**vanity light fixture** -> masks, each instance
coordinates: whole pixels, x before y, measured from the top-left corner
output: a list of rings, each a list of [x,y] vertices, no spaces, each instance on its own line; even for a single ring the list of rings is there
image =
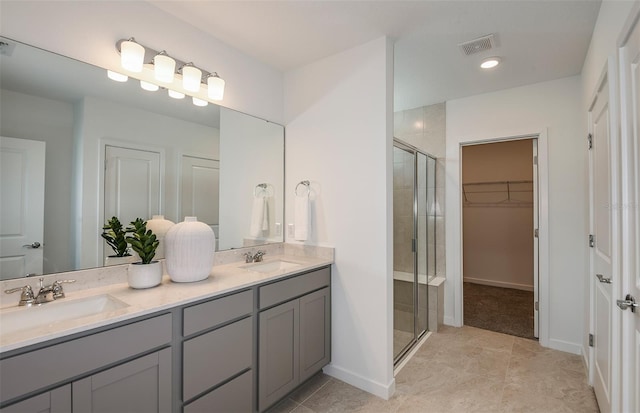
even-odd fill
[[[493,68],[497,66],[501,63],[501,58],[496,56],[492,57],[490,57],[483,60],[480,66],[483,69],[489,69]]]
[[[217,71],[207,77],[208,95],[210,99],[219,101],[223,99],[225,83],[225,81],[218,76]]]
[[[153,60],[154,72],[155,79],[161,82],[168,83],[172,83],[174,79],[176,62],[175,60],[166,54],[166,51],[162,51],[156,55]]]
[[[152,83],[151,83],[144,81],[141,80],[140,83],[141,88],[147,91],[151,91],[153,92],[159,90],[159,86]]]
[[[200,92],[206,92],[206,98],[219,101],[223,99],[225,86],[225,81],[215,72],[207,72],[197,67],[192,63],[186,63],[170,56],[163,50],[159,52],[136,42],[133,37],[127,39],[121,39],[116,44],[116,49],[121,55],[120,63],[125,72],[145,73],[142,78],[152,81],[141,81],[141,87],[146,90],[158,90],[159,86],[154,81],[160,82],[163,88],[167,88],[170,97],[177,99],[185,98],[183,91],[193,92],[201,96],[205,96]],[[127,74],[122,74],[108,70],[108,77],[121,83],[128,79]],[[194,97],[192,102],[199,106],[205,106],[208,102],[202,98]],[[152,74],[148,71],[152,69]]]
[[[132,72],[141,72],[143,68],[145,53],[145,48],[141,45],[137,43],[132,36],[130,39],[120,42],[121,64],[123,68]]]
[[[180,70],[183,76],[182,81],[183,88],[188,91],[197,92],[200,90],[200,86],[202,79],[202,71],[193,65],[193,63],[186,63]]]
[[[125,82],[128,80],[128,76],[120,73],[109,70],[107,70],[107,76],[112,80],[119,82]]]
[[[195,106],[204,107],[206,107],[208,104],[209,103],[205,100],[200,99],[195,97],[192,97],[192,101]]]
[[[185,94],[171,89],[168,89],[168,94],[171,98],[178,99],[183,99],[185,96]]]

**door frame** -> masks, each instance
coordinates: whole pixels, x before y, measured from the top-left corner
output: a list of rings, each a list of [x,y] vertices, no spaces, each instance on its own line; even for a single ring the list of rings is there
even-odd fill
[[[445,318],[445,324],[459,327],[463,326],[463,257],[462,234],[462,199],[461,195],[462,175],[462,147],[473,144],[492,143],[523,139],[537,139],[538,145],[538,204],[537,208],[539,237],[538,238],[538,278],[539,282],[538,295],[539,341],[544,347],[549,347],[549,237],[548,214],[548,190],[549,186],[548,165],[548,134],[546,126],[533,131],[523,131],[519,133],[507,134],[501,137],[479,138],[465,138],[458,140],[458,147],[447,150],[448,174],[447,172],[446,199],[447,216],[446,221],[446,272],[453,300],[445,300],[445,305],[449,302],[453,303],[453,311],[444,311],[449,314],[453,313],[453,317],[449,316]],[[456,167],[453,171],[449,170],[449,165]],[[573,353],[573,347],[565,349]]]

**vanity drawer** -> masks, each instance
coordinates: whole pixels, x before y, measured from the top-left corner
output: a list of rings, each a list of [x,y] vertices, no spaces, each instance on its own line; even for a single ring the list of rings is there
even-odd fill
[[[183,346],[183,397],[186,401],[211,388],[246,369],[251,367],[253,363],[253,317],[249,317],[186,341]]]
[[[319,289],[329,285],[331,277],[329,266],[315,271],[264,286],[259,288],[259,308],[262,309],[281,303]]]
[[[224,413],[244,413],[253,411],[252,405],[253,401],[252,392],[253,385],[252,381],[253,377],[252,371],[247,371],[229,382],[189,404],[184,407],[183,413],[219,412]]]
[[[94,334],[4,359],[0,361],[0,381],[2,385],[0,392],[0,398],[3,402],[42,388],[66,381],[75,377],[170,343],[172,339],[172,322],[171,313]]]
[[[189,307],[183,309],[183,335],[187,336],[198,332],[246,315],[251,314],[253,307],[253,291],[249,290]]]

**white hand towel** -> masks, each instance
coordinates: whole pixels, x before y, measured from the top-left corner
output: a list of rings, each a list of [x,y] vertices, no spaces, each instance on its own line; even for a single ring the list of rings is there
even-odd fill
[[[295,196],[294,215],[294,226],[295,224],[294,236],[295,240],[301,241],[305,241],[308,237],[309,227],[309,199],[308,195],[303,196]]]
[[[261,229],[264,231],[268,231],[269,229],[269,222],[268,217],[269,219],[268,197],[264,197],[264,201],[263,216]]]
[[[250,236],[257,237],[262,236],[262,231],[265,213],[265,198],[260,196],[254,198],[252,209],[250,229]]]

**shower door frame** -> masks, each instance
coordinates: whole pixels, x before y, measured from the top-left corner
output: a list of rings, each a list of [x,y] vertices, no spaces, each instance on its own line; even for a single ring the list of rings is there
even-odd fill
[[[427,236],[424,248],[426,256],[426,260],[427,274],[425,274],[425,292],[424,299],[426,312],[425,327],[423,331],[419,331],[419,313],[420,309],[419,282],[419,255],[418,251],[420,247],[419,238],[419,211],[418,204],[419,200],[418,175],[418,154],[422,154],[427,160],[426,168],[427,172],[425,185],[428,185],[428,160],[431,159],[435,162],[438,158],[414,146],[395,138],[393,141],[393,146],[413,154],[414,169],[413,190],[413,240],[412,244],[413,264],[413,335],[413,339],[408,343],[404,347],[393,359],[395,365],[399,364],[414,347],[429,331],[429,298],[428,285],[429,279],[428,270],[429,266],[428,241],[428,234]],[[436,257],[434,252],[433,257],[433,268],[436,269]],[[436,168],[433,169],[433,178],[434,184],[436,179]],[[427,214],[427,235],[430,228],[428,224],[428,211]]]

